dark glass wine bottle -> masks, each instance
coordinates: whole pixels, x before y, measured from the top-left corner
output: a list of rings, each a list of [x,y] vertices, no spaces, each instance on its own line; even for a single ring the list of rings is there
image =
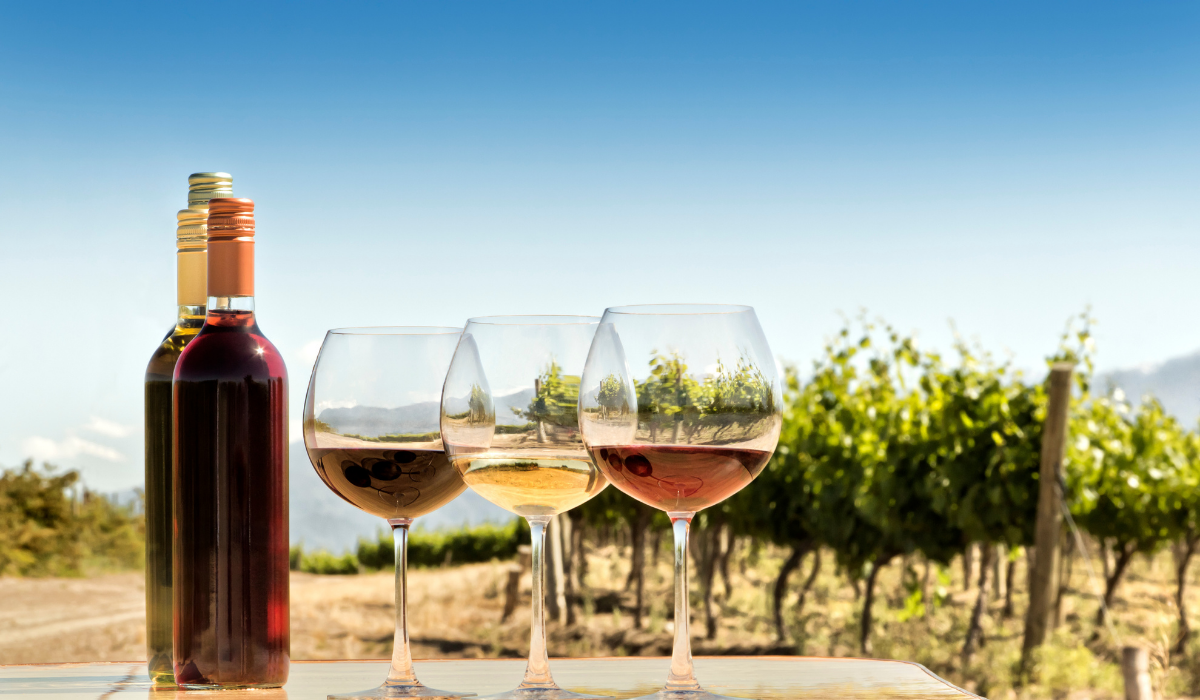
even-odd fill
[[[189,177],[188,209],[178,211],[177,244],[177,321],[151,357],[145,376],[145,430],[146,600],[148,673],[154,685],[173,685],[172,646],[172,520],[173,500],[172,477],[172,377],[179,355],[200,330],[205,316],[206,290],[206,229],[209,201],[214,196],[232,197],[231,176],[226,173],[196,173]]]
[[[259,329],[254,315],[254,203],[248,199],[212,199],[208,223],[208,306],[203,327],[181,355],[175,369],[173,389],[175,429],[174,592],[174,670],[176,682],[184,688],[278,687],[286,681],[289,667],[288,554],[288,388],[286,370],[281,355]]]

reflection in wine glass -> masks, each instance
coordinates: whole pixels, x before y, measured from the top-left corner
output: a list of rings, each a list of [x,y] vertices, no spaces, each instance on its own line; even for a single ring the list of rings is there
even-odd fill
[[[329,698],[450,698],[473,694],[428,689],[417,680],[412,665],[406,621],[406,548],[408,531],[413,519],[444,506],[467,488],[445,454],[438,429],[441,386],[462,329],[439,327],[382,327],[339,329],[328,331],[310,379],[303,417],[304,443],[317,474],[334,493],[362,510],[386,519],[393,529],[396,557],[396,622],[391,668],[387,680],[379,688]]]
[[[584,441],[599,468],[617,489],[671,516],[675,540],[675,639],[670,671],[664,689],[645,698],[669,698],[673,700],[713,700],[721,697],[702,690],[694,675],[690,648],[687,570],[687,543],[691,520],[698,511],[721,502],[749,484],[764,468],[778,441],[781,425],[781,389],[774,359],[751,307],[715,305],[659,305],[610,308],[605,312],[590,349],[580,388],[580,427]]]
[[[447,454],[467,484],[484,498],[528,520],[531,529],[533,593],[530,656],[523,681],[514,691],[489,697],[495,699],[548,700],[601,697],[567,692],[556,685],[549,670],[544,621],[544,551],[546,527],[553,517],[589,500],[608,485],[583,446],[578,425],[579,376],[598,321],[597,317],[555,316],[510,316],[469,319],[450,366],[442,396],[441,432]]]

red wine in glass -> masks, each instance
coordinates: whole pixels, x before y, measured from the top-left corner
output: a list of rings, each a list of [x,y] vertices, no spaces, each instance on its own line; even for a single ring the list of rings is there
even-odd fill
[[[780,434],[782,393],[776,363],[752,307],[699,304],[668,304],[608,308],[598,326],[580,382],[579,420],[584,443],[597,466],[618,490],[669,515],[675,541],[675,642],[666,683],[660,691],[636,700],[725,700],[702,688],[695,676],[690,649],[687,561],[689,526],[696,513],[724,501],[749,484],[768,464]]]
[[[749,484],[762,470],[770,458],[771,452],[750,449],[713,446],[636,444],[613,446],[592,446],[590,451],[596,463],[607,465],[606,473],[612,483],[624,492],[650,506],[668,512],[696,512],[725,500]]]

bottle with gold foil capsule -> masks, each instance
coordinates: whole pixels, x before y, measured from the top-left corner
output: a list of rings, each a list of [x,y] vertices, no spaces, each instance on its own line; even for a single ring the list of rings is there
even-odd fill
[[[178,314],[175,324],[153,354],[145,373],[145,460],[147,656],[149,677],[157,685],[173,685],[172,646],[172,512],[173,508],[172,465],[173,422],[172,417],[172,379],[176,363],[182,351],[198,333],[203,323],[207,298],[206,233],[209,200],[214,196],[232,197],[232,177],[226,173],[196,173],[189,177],[188,208],[178,212],[177,243],[177,296]]]
[[[204,325],[176,363],[173,387],[175,430],[174,475],[175,482],[173,611],[174,629],[173,661],[176,683],[185,689],[276,687],[286,682],[289,667],[288,414],[288,381],[282,356],[258,328],[254,311],[254,203],[248,199],[212,199],[208,221],[208,300]]]

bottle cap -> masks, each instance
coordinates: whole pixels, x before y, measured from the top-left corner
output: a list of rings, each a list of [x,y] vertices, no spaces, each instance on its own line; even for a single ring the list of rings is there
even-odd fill
[[[203,172],[190,175],[188,179],[189,184],[188,209],[207,209],[210,200],[219,197],[232,197],[232,175],[222,172]]]
[[[210,201],[207,219],[207,234],[210,240],[229,239],[254,236],[255,228],[254,210],[255,206],[253,200],[246,198],[214,198]]]
[[[206,209],[189,209],[180,210],[177,214],[177,246],[180,251],[191,250],[203,250],[206,246],[207,237],[206,228],[208,213]]]
[[[254,296],[254,236],[255,230],[254,201],[244,198],[213,198],[210,203],[207,222],[208,256],[207,290],[209,296]]]

